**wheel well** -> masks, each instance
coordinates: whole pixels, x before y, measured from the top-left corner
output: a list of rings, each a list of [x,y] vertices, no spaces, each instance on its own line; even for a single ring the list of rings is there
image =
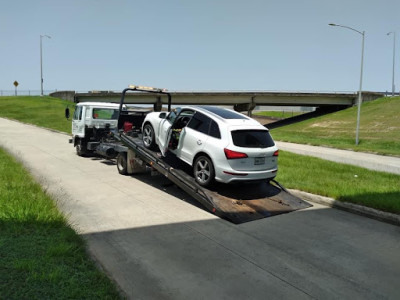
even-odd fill
[[[146,121],[143,125],[143,127],[148,124],[149,124],[154,128],[150,121]]]
[[[214,163],[210,156],[206,153],[204,152],[201,152],[197,153],[193,159],[192,163],[192,167],[193,166],[196,160],[199,156],[205,156],[209,158],[213,164],[214,166]]]
[[[86,143],[89,141],[85,138],[82,138],[77,136],[75,137],[74,138],[74,147],[79,144],[81,140],[83,142],[81,143]]]

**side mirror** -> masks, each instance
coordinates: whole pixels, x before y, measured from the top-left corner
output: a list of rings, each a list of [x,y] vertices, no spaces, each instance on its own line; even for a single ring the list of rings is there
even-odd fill
[[[159,114],[159,118],[164,119],[166,118],[167,114],[166,112],[162,112]]]
[[[65,109],[65,116],[68,121],[70,116],[70,111],[68,107]]]

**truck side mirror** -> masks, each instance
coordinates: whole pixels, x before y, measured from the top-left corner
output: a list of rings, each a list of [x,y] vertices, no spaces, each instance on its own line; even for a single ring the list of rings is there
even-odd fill
[[[70,111],[68,107],[65,109],[65,116],[68,121],[70,116]]]
[[[164,119],[166,118],[167,114],[166,112],[163,112],[159,114],[159,118]]]

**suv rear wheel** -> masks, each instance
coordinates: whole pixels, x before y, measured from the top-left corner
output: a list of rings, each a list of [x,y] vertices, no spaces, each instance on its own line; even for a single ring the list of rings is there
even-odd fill
[[[212,162],[210,158],[206,156],[202,155],[195,160],[195,161],[193,169],[194,173],[194,177],[197,183],[205,187],[212,185],[214,181],[215,174],[215,170]]]

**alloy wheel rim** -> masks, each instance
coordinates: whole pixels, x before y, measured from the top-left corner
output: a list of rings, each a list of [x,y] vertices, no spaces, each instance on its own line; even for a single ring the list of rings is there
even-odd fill
[[[149,146],[150,145],[152,140],[152,135],[151,130],[147,125],[144,129],[144,131],[143,140],[146,146]]]
[[[203,183],[207,182],[210,176],[210,168],[208,162],[205,160],[199,160],[196,166],[196,176],[199,182]]]

